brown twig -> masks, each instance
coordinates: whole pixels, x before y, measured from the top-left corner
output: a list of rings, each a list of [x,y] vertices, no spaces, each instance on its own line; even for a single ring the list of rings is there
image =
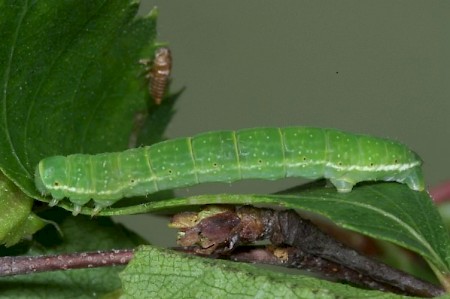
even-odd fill
[[[132,258],[134,254],[133,250],[127,249],[121,250],[102,251],[92,252],[87,252],[68,254],[41,256],[16,256],[0,257],[0,276],[10,276],[27,274],[32,273],[85,268],[107,267],[127,264]]]
[[[276,244],[280,243],[298,247],[309,253],[340,264],[371,277],[377,281],[392,285],[407,293],[426,297],[442,295],[444,291],[437,287],[414,277],[402,271],[393,268],[387,265],[364,256],[336,241],[322,232],[310,222],[303,219],[293,210],[278,212],[273,234],[271,241]]]
[[[386,290],[377,285],[390,286],[399,290],[403,293],[427,297],[440,295],[445,292],[438,287],[418,279],[408,274],[361,255],[325,234],[309,221],[302,218],[292,210],[284,211],[278,211],[248,207],[235,208],[231,207],[214,207],[206,212],[202,212],[197,215],[192,213],[182,213],[175,216],[171,225],[182,230],[178,241],[180,246],[188,246],[197,253],[206,255],[210,254],[217,255],[230,255],[241,244],[252,244],[259,240],[270,240],[273,245],[293,247],[309,259],[317,257],[328,262],[337,264],[354,271],[373,280],[375,289]],[[368,286],[367,281],[362,285]],[[310,270],[321,270],[316,268]]]
[[[217,258],[241,262],[257,264],[266,264],[290,268],[295,268],[301,270],[319,274],[333,281],[344,281],[351,284],[362,287],[401,294],[408,294],[388,284],[384,284],[376,281],[369,277],[358,272],[338,264],[306,253],[295,247],[278,247],[270,246],[266,247],[258,246],[243,246],[235,249],[227,255],[215,254],[206,255],[199,253],[192,247],[180,247],[174,248],[175,250],[208,258]]]
[[[344,281],[355,285],[377,290],[397,293],[406,294],[397,288],[388,284],[382,283],[375,280],[368,276],[344,266],[304,252],[300,249],[295,247],[270,247],[265,249],[259,249],[255,248],[250,250],[242,248],[232,253],[230,259],[237,261],[254,263],[255,262],[287,267],[294,268],[320,274],[325,277],[334,281]]]

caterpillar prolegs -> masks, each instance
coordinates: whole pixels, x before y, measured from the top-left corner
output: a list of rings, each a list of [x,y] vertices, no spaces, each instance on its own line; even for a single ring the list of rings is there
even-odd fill
[[[264,179],[273,180],[288,177],[302,177],[312,179],[323,177],[329,179],[339,192],[349,192],[357,182],[374,180],[395,181],[407,184],[411,189],[420,191],[424,189],[424,183],[420,157],[406,146],[396,141],[364,135],[354,134],[332,129],[301,127],[290,127],[286,128],[258,128],[235,131],[222,131],[208,132],[191,137],[168,140],[149,146],[118,152],[93,155],[77,154],[66,156],[54,156],[41,160],[36,169],[35,180],[38,190],[43,194],[53,196],[52,205],[64,198],[68,198],[78,210],[90,200],[94,201],[97,210],[111,205],[123,197],[143,196],[162,190],[189,186],[206,182],[231,182],[243,179]]]

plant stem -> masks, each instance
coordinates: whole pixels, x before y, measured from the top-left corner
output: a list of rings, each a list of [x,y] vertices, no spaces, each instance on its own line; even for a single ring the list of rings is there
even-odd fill
[[[17,256],[0,257],[0,276],[9,276],[51,271],[86,268],[105,267],[127,264],[132,258],[134,254],[133,250],[129,249],[125,249],[121,250],[101,251],[55,255],[41,256]]]

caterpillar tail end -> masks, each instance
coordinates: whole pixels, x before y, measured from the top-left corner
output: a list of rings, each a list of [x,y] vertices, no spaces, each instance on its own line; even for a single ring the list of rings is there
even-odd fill
[[[425,183],[422,170],[420,167],[418,167],[408,174],[408,175],[402,182],[406,184],[410,189],[417,191],[424,191],[425,189]]]

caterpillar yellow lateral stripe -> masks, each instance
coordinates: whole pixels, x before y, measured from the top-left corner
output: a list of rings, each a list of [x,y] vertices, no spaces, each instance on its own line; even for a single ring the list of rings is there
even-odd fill
[[[35,179],[37,189],[44,195],[52,195],[54,204],[64,198],[68,198],[78,210],[92,198],[98,210],[111,205],[122,198],[147,195],[162,190],[189,186],[207,182],[231,182],[244,179],[264,179],[273,180],[288,177],[300,177],[312,179],[325,178],[329,179],[339,192],[350,192],[356,183],[363,181],[394,181],[407,184],[413,190],[425,190],[420,157],[406,146],[396,141],[331,129],[304,127],[289,127],[287,128],[257,128],[234,131],[217,131],[204,133],[191,137],[168,140],[149,146],[118,152],[93,155],[77,154],[66,156],[56,156],[42,159],[36,168]]]

